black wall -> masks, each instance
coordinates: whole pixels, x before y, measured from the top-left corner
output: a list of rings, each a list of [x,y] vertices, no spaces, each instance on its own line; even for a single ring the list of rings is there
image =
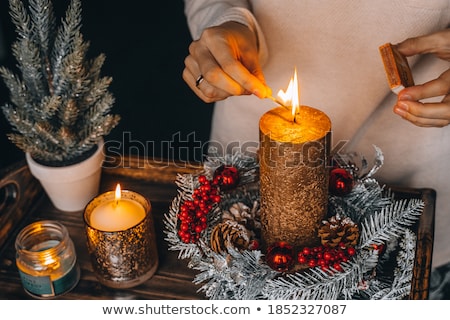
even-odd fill
[[[209,137],[210,121],[213,106],[202,102],[194,94],[184,82],[181,76],[191,37],[188,31],[184,14],[182,0],[168,1],[148,1],[136,0],[122,1],[100,0],[83,0],[82,30],[85,40],[90,41],[89,55],[95,56],[102,52],[107,56],[101,75],[110,76],[114,79],[110,89],[116,99],[112,112],[121,115],[122,119],[119,125],[106,138],[109,145],[114,147],[114,152],[128,153],[176,159],[200,161],[206,149],[204,147]],[[11,55],[10,46],[17,36],[9,16],[8,0],[0,0],[0,28],[2,32],[0,43],[6,45],[6,55],[0,58],[0,64],[13,69],[16,63]],[[6,134],[12,130],[1,112],[0,117],[0,168],[23,158],[24,154],[6,138]],[[56,13],[61,16],[65,11],[69,0],[53,0]],[[0,80],[0,106],[9,100],[8,92],[3,82]]]

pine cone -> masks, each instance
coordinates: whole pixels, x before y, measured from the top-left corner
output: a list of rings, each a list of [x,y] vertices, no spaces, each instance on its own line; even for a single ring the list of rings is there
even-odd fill
[[[247,229],[236,221],[230,220],[226,220],[216,225],[212,231],[210,241],[211,249],[217,253],[228,252],[227,247],[233,247],[239,250],[243,250],[247,249],[250,241],[249,233]]]
[[[248,230],[257,232],[257,230],[261,229],[261,225],[259,213],[259,209],[258,202],[255,201],[252,207],[250,207],[241,202],[235,203],[228,208],[228,210],[224,210],[222,216],[222,220],[232,220],[236,221],[245,226]]]
[[[346,247],[354,247],[357,243],[359,236],[359,228],[348,216],[343,219],[338,215],[335,215],[327,221],[323,221],[321,226],[318,231],[318,234],[321,239],[322,245],[330,247],[335,247],[341,244]]]

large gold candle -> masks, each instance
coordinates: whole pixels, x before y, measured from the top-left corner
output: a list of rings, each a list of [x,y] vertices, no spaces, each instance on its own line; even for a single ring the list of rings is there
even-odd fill
[[[300,106],[294,117],[288,108],[278,107],[269,111],[262,116],[259,123],[260,135],[260,190],[261,206],[262,240],[263,245],[267,246],[279,241],[285,241],[294,246],[312,246],[318,242],[317,231],[321,221],[326,216],[328,193],[328,163],[330,140],[331,121],[325,113],[316,109],[306,106]]]

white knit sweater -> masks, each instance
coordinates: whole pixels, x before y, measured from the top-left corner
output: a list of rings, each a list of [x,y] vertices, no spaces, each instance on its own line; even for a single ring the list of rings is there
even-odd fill
[[[437,190],[436,224],[433,265],[437,266],[450,261],[450,126],[443,128],[420,128],[402,119],[391,111],[396,99],[388,86],[378,47],[386,42],[397,43],[407,38],[430,33],[450,26],[450,0],[342,0],[336,1],[314,0],[256,0],[252,1],[236,0],[185,0],[185,11],[193,38],[197,40],[204,28],[232,20],[247,24],[258,33],[263,70],[267,83],[275,94],[280,89],[286,89],[295,67],[298,71],[301,104],[319,109],[327,113],[332,122],[332,137],[334,147],[342,140],[347,142],[344,149],[362,153],[370,160],[374,151],[372,145],[380,147],[385,156],[385,164],[377,174],[379,181],[410,187],[428,187]],[[258,123],[262,114],[275,106],[272,101],[259,99],[254,96],[238,96],[215,103],[211,139],[223,146],[250,143],[258,141]],[[431,56],[410,59],[413,69],[414,80],[418,84],[433,79],[450,67],[450,63]]]

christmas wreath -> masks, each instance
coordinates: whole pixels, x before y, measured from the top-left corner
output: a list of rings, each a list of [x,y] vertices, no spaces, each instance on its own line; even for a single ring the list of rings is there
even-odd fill
[[[378,182],[373,176],[383,164],[384,158],[380,149],[375,146],[375,158],[371,167],[363,156],[349,154],[333,157],[333,167],[330,172],[328,214],[316,234],[321,244],[314,247],[294,248],[287,242],[272,243],[263,253],[260,247],[259,184],[259,167],[256,159],[239,153],[218,157],[208,157],[201,172],[177,176],[178,194],[173,200],[164,218],[166,240],[169,244],[169,249],[179,252],[178,259],[187,259],[189,267],[198,271],[192,282],[202,285],[199,290],[211,299],[326,299],[402,299],[410,293],[416,243],[416,236],[411,228],[419,218],[424,207],[422,199],[396,199],[392,191]]]

